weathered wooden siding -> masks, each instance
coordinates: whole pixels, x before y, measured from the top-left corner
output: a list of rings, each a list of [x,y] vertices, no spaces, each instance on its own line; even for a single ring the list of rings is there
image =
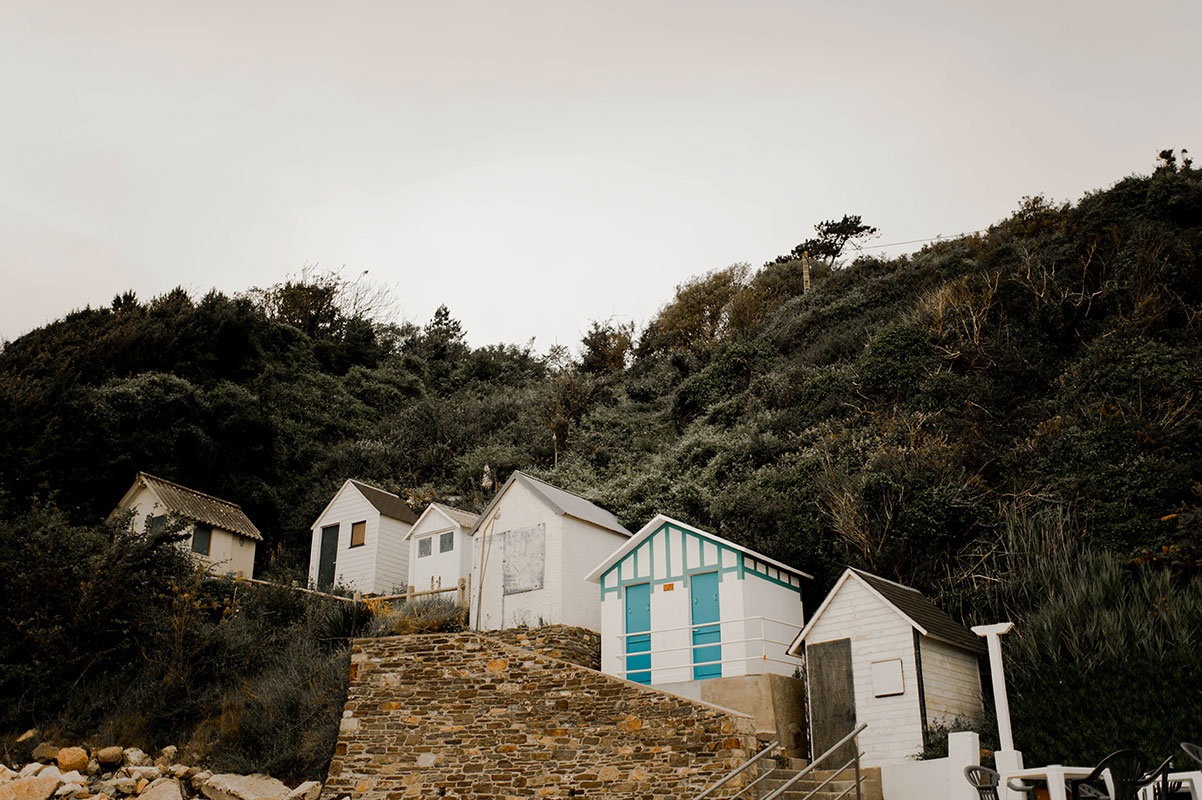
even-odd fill
[[[958,718],[978,720],[983,716],[983,709],[979,663],[976,655],[943,642],[923,636],[921,642],[924,685],[929,725],[940,721],[950,722]]]

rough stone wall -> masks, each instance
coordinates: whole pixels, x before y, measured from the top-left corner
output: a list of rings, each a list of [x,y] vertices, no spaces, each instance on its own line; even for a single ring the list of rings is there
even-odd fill
[[[749,718],[615,678],[473,633],[419,635],[357,640],[353,645],[350,692],[323,797],[380,800],[441,796],[493,800],[534,797],[575,797],[662,800],[690,797],[745,760],[755,751],[754,726]]]
[[[555,658],[559,658],[590,669],[599,670],[601,658],[601,643],[600,634],[585,628],[563,625],[550,625],[529,629],[519,628],[491,631],[484,635],[502,640],[508,644],[540,653]]]

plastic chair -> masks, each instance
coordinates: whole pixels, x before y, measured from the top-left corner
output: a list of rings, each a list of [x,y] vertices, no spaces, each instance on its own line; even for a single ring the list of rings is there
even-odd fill
[[[1194,761],[1198,764],[1199,768],[1202,768],[1202,747],[1196,744],[1186,742],[1182,742],[1180,745],[1181,749]]]
[[[1168,800],[1174,794],[1181,790],[1181,781],[1170,781],[1169,776],[1171,769],[1172,755],[1166,759],[1155,769],[1143,776],[1144,784],[1151,787],[1150,800]]]
[[[1000,778],[998,771],[979,765],[965,766],[964,773],[965,777],[977,792],[979,800],[998,800],[998,789]]]
[[[1140,789],[1151,781],[1146,776],[1147,758],[1141,751],[1128,749],[1114,752],[1104,758],[1086,778],[1066,780],[1071,800],[1087,800],[1092,794],[1084,789],[1102,778],[1104,773],[1109,772],[1110,780],[1110,800],[1137,800]]]

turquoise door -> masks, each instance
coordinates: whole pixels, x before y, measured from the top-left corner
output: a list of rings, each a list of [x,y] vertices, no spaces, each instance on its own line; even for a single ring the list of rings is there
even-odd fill
[[[705,662],[720,662],[721,657],[718,591],[719,587],[718,572],[694,574],[690,579],[693,629],[692,637],[693,651],[693,675],[695,680],[721,677],[721,663],[706,664]],[[705,623],[716,623],[711,625]]]
[[[625,629],[627,634],[637,634],[650,630],[650,584],[638,584],[625,586]],[[626,678],[631,681],[646,684],[651,682],[650,634],[641,635],[627,635],[626,640]]]

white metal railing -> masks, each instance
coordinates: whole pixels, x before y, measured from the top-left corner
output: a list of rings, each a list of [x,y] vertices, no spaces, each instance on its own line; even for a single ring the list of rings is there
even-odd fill
[[[616,672],[619,677],[668,670],[752,662],[783,664],[787,666],[800,666],[803,661],[799,658],[782,659],[768,654],[768,645],[778,645],[785,650],[794,638],[790,634],[786,640],[767,638],[766,629],[768,624],[781,625],[791,634],[800,627],[795,623],[763,616],[751,616],[741,618],[617,634],[622,650],[619,654],[625,668]],[[686,652],[693,654],[699,649],[751,644],[760,644],[760,653],[703,661],[688,660],[677,663],[656,665],[654,657],[658,655]],[[691,634],[697,631],[718,628],[719,641],[664,647],[651,647],[655,636],[669,633],[686,632]],[[760,625],[760,637],[748,636],[744,627],[743,638],[729,639],[722,635],[722,626],[744,625],[756,622]],[[648,637],[648,650],[626,652],[626,643],[631,637]],[[630,668],[629,658],[647,657],[651,662],[647,667]]]

